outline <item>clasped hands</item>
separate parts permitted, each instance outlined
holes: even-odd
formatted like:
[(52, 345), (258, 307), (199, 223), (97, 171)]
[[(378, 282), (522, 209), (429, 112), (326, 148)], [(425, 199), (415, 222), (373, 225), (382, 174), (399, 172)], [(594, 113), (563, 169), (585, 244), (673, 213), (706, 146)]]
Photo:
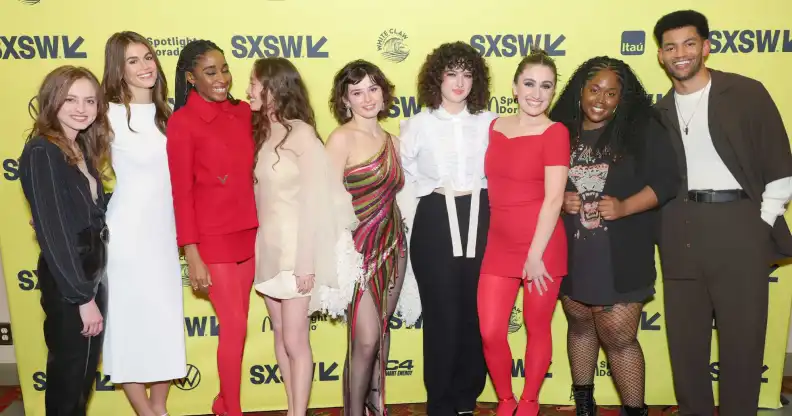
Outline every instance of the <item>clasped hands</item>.
[[(623, 202), (616, 198), (604, 194), (597, 205), (597, 210), (602, 218), (606, 220), (616, 220), (625, 216), (625, 206)], [(579, 194), (576, 192), (565, 192), (563, 206), (563, 210), (568, 214), (574, 215), (579, 213), (582, 205), (582, 201)]]

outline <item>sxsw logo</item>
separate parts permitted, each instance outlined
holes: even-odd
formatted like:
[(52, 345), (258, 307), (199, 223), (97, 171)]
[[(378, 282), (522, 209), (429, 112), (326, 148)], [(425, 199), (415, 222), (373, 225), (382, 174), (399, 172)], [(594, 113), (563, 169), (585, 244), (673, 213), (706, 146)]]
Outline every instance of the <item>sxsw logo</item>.
[(563, 47), (563, 43), (566, 38), (564, 34), (539, 34), (476, 34), (470, 37), (470, 45), (478, 51), (483, 57), (502, 57), (527, 56), (533, 47), (541, 48), (550, 56), (566, 56), (566, 51)]
[(202, 316), (200, 317), (186, 317), (184, 318), (186, 330), (188, 337), (200, 337), (211, 336), (216, 337), (219, 333), (219, 324), (216, 316)]
[(12, 159), (6, 159), (2, 161), (3, 178), (9, 181), (14, 181), (19, 179), (19, 164), (18, 160)]
[[(249, 372), (250, 376), (249, 381), (255, 385), (270, 384), (274, 383), (277, 384), (284, 383), (277, 364), (265, 364), (263, 365), (255, 365), (251, 366)], [(337, 381), (341, 378), (337, 372), (340, 365), (336, 362), (315, 362), (313, 365), (313, 381)]]
[[(720, 371), (720, 363), (716, 361), (710, 364), (710, 371), (711, 381), (719, 381)], [(761, 383), (768, 383), (769, 381), (765, 374), (769, 369), (768, 365), (763, 365), (761, 369), (761, 377), (760, 379)]]
[(10, 36), (4, 35), (0, 35), (0, 59), (7, 60), (13, 59), (16, 60), (22, 59), (26, 60), (37, 59), (56, 59), (60, 58), (69, 59), (82, 59), (87, 58), (87, 53), (80, 49), (85, 40), (82, 36), (72, 37), (65, 35), (14, 35)]
[(660, 331), (661, 327), (658, 321), (660, 320), (661, 316), (660, 312), (655, 312), (650, 316), (648, 312), (644, 311), (641, 313), (640, 326), (640, 330), (645, 331)]
[(642, 55), (645, 51), (646, 35), (644, 31), (623, 31), (621, 38), (621, 55)]
[[(115, 391), (115, 386), (110, 381), (110, 376), (102, 374), (101, 372), (96, 372), (95, 377), (94, 387), (97, 392)], [(39, 371), (32, 374), (33, 389), (37, 391), (46, 391), (47, 387), (47, 377), (46, 372)]]
[(404, 97), (404, 96), (395, 97), (388, 113), (388, 118), (397, 118), (401, 116), (408, 118), (420, 112), (422, 107), (419, 105), (415, 96)]
[(236, 35), (231, 37), (232, 55), (237, 58), (254, 58), (273, 57), (296, 58), (329, 58), (329, 52), (323, 49), (328, 39), (324, 36), (319, 37), (300, 35)]
[(40, 290), (40, 285), (38, 277), (38, 270), (22, 270), (17, 273), (18, 286), (21, 290), (25, 291)]
[(738, 29), (736, 30), (714, 30), (710, 32), (711, 53), (749, 53), (754, 51), (759, 53), (792, 52), (792, 38), (789, 29), (782, 30)]
[[(792, 52), (792, 31), (788, 29), (783, 30), (775, 29), (739, 29), (735, 30), (713, 30), (708, 34), (711, 45), (710, 53), (747, 53), (756, 52), (761, 53)], [(646, 36), (645, 31), (624, 31), (622, 34), (620, 47), (622, 55), (641, 55), (645, 52)]]
[[(512, 378), (525, 378), (525, 365), (523, 359), (512, 359)], [(545, 375), (545, 378), (552, 378), (553, 376), (552, 372), (548, 371)], [(550, 364), (552, 366), (552, 360)]]

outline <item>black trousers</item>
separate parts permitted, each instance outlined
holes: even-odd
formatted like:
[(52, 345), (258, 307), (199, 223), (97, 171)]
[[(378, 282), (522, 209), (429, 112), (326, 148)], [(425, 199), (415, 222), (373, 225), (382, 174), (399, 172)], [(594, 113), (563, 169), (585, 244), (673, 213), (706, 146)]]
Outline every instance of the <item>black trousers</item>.
[[(39, 280), (41, 292), (41, 305), (45, 314), (43, 330), (48, 352), (46, 370), (46, 382), (45, 405), (47, 416), (85, 416), (87, 403), (94, 384), (101, 350), (104, 331), (94, 337), (86, 337), (81, 334), (83, 327), (78, 305), (65, 301), (58, 288), (46, 261), (41, 255), (38, 264)], [(77, 250), (82, 253), (84, 269), (90, 269), (89, 273), (96, 274), (96, 278), (103, 278), (105, 261), (105, 246), (101, 241), (92, 248)], [(106, 313), (106, 295), (104, 283), (100, 283), (94, 299), (104, 317)]]
[(486, 370), (478, 321), (477, 300), (477, 289), (489, 224), (489, 202), (486, 189), (481, 192), (475, 259), (465, 257), (470, 210), (471, 195), (455, 197), (459, 227), (462, 240), (463, 257), (453, 257), (448, 216), (444, 196), (436, 193), (422, 197), (417, 207), (410, 244), (411, 261), (422, 301), (424, 366), (424, 381), (427, 394), (427, 411), (430, 416), (454, 415), (458, 412), (474, 411), (477, 397), (482, 393), (486, 380)]
[[(694, 271), (688, 276), (666, 276), (664, 282), (664, 296), (668, 343), (673, 373), (673, 381), (681, 415), (712, 415), (714, 410), (712, 381), (717, 380), (719, 389), (719, 415), (724, 416), (756, 415), (760, 390), (767, 319), (771, 242), (770, 227), (760, 219), (756, 207), (746, 201), (728, 203), (704, 204), (690, 203), (689, 222), (691, 228), (689, 246)], [(713, 317), (717, 326), (719, 352), (718, 363), (710, 363)]]

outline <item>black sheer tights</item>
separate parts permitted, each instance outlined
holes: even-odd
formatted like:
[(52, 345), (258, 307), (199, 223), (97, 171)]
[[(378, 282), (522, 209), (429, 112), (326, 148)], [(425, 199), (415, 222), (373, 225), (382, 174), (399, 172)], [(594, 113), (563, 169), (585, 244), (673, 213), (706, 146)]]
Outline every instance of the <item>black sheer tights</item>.
[[(351, 356), (352, 370), (349, 369), (349, 361), (345, 362), (344, 373), (344, 379), (345, 391), (349, 387), (345, 392), (344, 415), (363, 416), (365, 406), (375, 415), (385, 415), (385, 410), (379, 408), (382, 394), (381, 382), (380, 353), (379, 346), (382, 323), (378, 315), (376, 306), (370, 292), (367, 291), (361, 298), (358, 307), (355, 330), (355, 336), (351, 346)], [(406, 257), (400, 259), (399, 266), (399, 272), (393, 285), (388, 288), (387, 309), (388, 320), (394, 314), (403, 282), (405, 273)], [(382, 360), (383, 365), (387, 364), (390, 342), (390, 332), (386, 330), (382, 352), (385, 356)]]
[(574, 385), (593, 385), (600, 344), (602, 345), (609, 362), (613, 379), (619, 392), (623, 406), (640, 407), (644, 405), (645, 363), (643, 353), (637, 338), (637, 331), (640, 320), (643, 304), (639, 303), (618, 304), (611, 306), (590, 306), (575, 301), (567, 297), (562, 297), (562, 304), (568, 323), (567, 349)]

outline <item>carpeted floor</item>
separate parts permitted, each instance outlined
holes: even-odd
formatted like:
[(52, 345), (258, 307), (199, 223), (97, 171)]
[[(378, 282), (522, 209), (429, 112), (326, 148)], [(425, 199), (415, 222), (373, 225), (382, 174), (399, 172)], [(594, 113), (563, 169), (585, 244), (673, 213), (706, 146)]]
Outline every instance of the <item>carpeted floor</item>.
[[(389, 405), (389, 416), (421, 416), (426, 415), (425, 404)], [(21, 401), (21, 392), (19, 387), (0, 387), (0, 412), (16, 401)], [(574, 407), (543, 406), (540, 414), (546, 416), (564, 416), (574, 414)], [(675, 407), (664, 406), (662, 407), (651, 407), (650, 416), (677, 415)], [(342, 416), (341, 408), (332, 409), (311, 409), (309, 414), (315, 416)], [(487, 403), (480, 403), (475, 415), (487, 416), (495, 414), (495, 404)], [(615, 407), (605, 407), (599, 409), (598, 416), (619, 416), (619, 409)], [(275, 412), (257, 412), (245, 413), (249, 416), (286, 416), (285, 410)], [(782, 392), (786, 394), (792, 394), (792, 377), (784, 377)]]
[[(393, 405), (388, 407), (389, 412), (389, 416), (423, 416), (427, 414), (424, 404), (411, 404), (407, 405)], [(574, 414), (574, 407), (569, 408), (550, 406), (544, 406), (541, 410), (541, 415), (548, 416), (562, 415), (566, 416)], [(342, 414), (340, 407), (335, 409), (312, 409), (309, 414), (315, 416), (341, 416)], [(484, 416), (495, 415), (495, 405), (488, 403), (481, 403), (474, 414)], [(666, 409), (662, 408), (652, 408), (649, 414), (652, 416), (671, 415), (676, 415), (675, 408), (670, 408)], [(599, 408), (598, 416), (619, 416), (619, 408), (607, 408)], [(277, 412), (266, 412), (246, 413), (246, 415), (253, 416), (276, 416), (286, 415), (285, 411)]]

